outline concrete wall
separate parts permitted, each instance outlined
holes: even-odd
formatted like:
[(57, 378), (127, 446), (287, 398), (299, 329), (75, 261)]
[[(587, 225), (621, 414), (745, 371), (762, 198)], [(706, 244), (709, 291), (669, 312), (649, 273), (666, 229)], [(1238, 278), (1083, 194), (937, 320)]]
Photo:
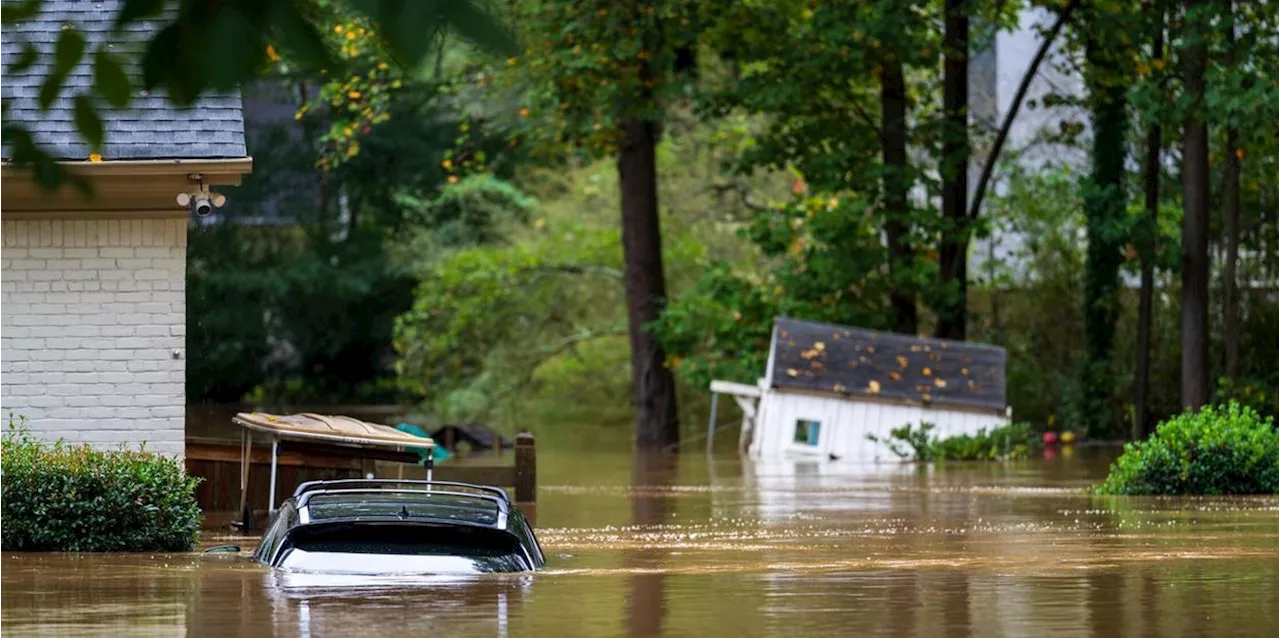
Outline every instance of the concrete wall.
[(185, 267), (186, 217), (165, 219), (3, 220), (0, 259), (0, 342), (0, 411), (25, 416), (29, 427), (41, 437), (112, 448), (124, 443), (134, 448), (145, 440), (147, 450), (181, 456), (184, 448), (185, 364)]

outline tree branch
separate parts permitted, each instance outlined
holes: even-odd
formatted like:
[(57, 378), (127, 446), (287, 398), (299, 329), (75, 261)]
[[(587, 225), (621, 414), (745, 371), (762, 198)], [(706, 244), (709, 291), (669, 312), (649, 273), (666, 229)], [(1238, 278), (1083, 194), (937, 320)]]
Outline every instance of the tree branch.
[(624, 277), (621, 270), (607, 266), (562, 264), (564, 265), (545, 265), (536, 268), (533, 270), (563, 274), (590, 275), (602, 276), (620, 280)]
[(1016, 116), (1032, 81), (1053, 43), (1057, 38), (1066, 22), (1077, 6), (1079, 0), (1071, 0), (1059, 15), (1057, 20), (1043, 42), (1022, 79), (1008, 113), (1006, 115), (991, 150), (986, 159), (973, 199), (968, 215), (969, 220), (977, 218), (997, 160)]
[(751, 210), (764, 211), (770, 210), (769, 207), (752, 201), (749, 196), (747, 187), (741, 183), (733, 182), (725, 183), (711, 184), (710, 187), (717, 195), (721, 195), (726, 192), (733, 191), (738, 193), (742, 203), (745, 207)]

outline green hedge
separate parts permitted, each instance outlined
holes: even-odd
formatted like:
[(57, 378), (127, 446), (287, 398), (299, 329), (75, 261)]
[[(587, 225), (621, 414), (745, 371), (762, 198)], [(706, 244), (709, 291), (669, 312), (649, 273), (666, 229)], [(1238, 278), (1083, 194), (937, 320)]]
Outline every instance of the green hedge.
[(9, 432), (4, 436), (0, 458), (2, 480), (0, 542), (6, 551), (140, 552), (152, 551), (189, 551), (195, 546), (202, 516), (193, 493), (200, 479), (187, 475), (181, 461), (141, 451), (108, 451), (37, 440), (11, 422)]
[(918, 428), (910, 424), (891, 430), (889, 438), (882, 439), (872, 434), (867, 435), (868, 440), (885, 444), (891, 452), (903, 459), (919, 462), (948, 461), (987, 461), (1021, 459), (1027, 457), (1034, 438), (1029, 425), (1025, 423), (1016, 423), (988, 430), (982, 428), (974, 435), (961, 435), (939, 439), (930, 434), (936, 425), (923, 421)]
[(1095, 489), (1099, 494), (1171, 495), (1276, 494), (1280, 475), (1280, 439), (1272, 419), (1263, 419), (1251, 408), (1233, 402), (1224, 406), (1208, 406), (1197, 412), (1187, 411), (1160, 424), (1154, 435), (1145, 441), (1126, 444), (1124, 453), (1112, 466), (1106, 481)]

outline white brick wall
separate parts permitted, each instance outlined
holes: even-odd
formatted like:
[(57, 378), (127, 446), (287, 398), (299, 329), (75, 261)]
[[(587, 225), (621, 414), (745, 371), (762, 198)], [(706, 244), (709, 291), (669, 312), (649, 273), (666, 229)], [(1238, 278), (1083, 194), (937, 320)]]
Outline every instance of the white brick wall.
[(181, 456), (184, 452), (186, 219), (103, 219), (99, 220), (4, 220), (0, 232), (0, 315), (0, 408), (6, 421), (9, 413), (25, 415), (30, 428), (43, 437), (112, 448), (124, 443), (135, 449), (144, 440), (149, 451)]

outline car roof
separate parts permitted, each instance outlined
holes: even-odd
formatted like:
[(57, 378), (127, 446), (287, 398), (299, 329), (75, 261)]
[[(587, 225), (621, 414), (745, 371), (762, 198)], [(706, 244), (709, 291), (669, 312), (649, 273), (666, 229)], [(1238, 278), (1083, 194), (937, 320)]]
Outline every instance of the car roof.
[(523, 518), (512, 505), (505, 491), (496, 487), (465, 483), (433, 481), (361, 479), (340, 479), (304, 483), (297, 488), (291, 500), (299, 512), (299, 523), (304, 524), (341, 520), (389, 521), (451, 523), (489, 527), (506, 531), (510, 517)]

